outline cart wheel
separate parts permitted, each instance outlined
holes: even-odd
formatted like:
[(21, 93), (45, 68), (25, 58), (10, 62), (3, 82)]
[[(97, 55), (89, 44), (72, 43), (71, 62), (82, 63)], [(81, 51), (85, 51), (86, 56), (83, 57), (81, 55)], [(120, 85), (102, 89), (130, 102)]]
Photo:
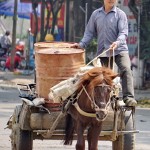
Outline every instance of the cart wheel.
[[(130, 134), (132, 133), (129, 134), (119, 135), (117, 139), (117, 140), (112, 142), (112, 150), (134, 150), (135, 148), (135, 133)], [(125, 131), (132, 131), (133, 129), (133, 123), (132, 114), (130, 117), (130, 113), (132, 112), (128, 111), (127, 111), (125, 115), (125, 122), (126, 124)]]
[(20, 129), (20, 126), (18, 122), (19, 120), (19, 115), (21, 111), (22, 106), (20, 105), (16, 106), (16, 107), (14, 111), (12, 123), (12, 131), (10, 136), (11, 140), (11, 142), (12, 150), (32, 150), (33, 142), (32, 133), (31, 131), (23, 130)]

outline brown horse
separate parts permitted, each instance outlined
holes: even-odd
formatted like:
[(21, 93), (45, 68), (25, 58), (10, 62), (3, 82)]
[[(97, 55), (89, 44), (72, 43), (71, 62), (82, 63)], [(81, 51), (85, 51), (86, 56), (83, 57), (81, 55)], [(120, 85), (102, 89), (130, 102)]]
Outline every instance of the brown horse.
[(108, 113), (108, 109), (110, 102), (111, 93), (113, 86), (113, 79), (118, 75), (111, 70), (111, 69), (103, 67), (95, 67), (86, 73), (81, 79), (79, 83), (79, 87), (77, 92), (77, 96), (73, 102), (73, 104), (69, 107), (66, 118), (66, 124), (65, 133), (64, 144), (67, 145), (71, 145), (72, 143), (74, 132), (78, 133), (77, 134), (77, 137), (76, 150), (85, 150), (85, 145), (84, 132), (87, 128), (87, 132), (88, 148), (90, 150), (97, 150), (97, 146), (100, 133), (101, 132), (102, 122), (106, 117)]

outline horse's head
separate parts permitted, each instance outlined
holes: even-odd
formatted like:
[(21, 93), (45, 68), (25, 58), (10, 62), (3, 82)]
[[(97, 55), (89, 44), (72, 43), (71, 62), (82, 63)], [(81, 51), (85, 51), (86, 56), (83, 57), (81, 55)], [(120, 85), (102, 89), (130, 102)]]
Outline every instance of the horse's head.
[(86, 91), (85, 91), (88, 97), (89, 101), (91, 105), (91, 110), (96, 113), (96, 117), (98, 121), (103, 121), (106, 117), (108, 113), (109, 110), (108, 110), (110, 102), (111, 93), (113, 85), (113, 79), (119, 74), (114, 73), (111, 69), (103, 67), (95, 67), (86, 73), (81, 80), (80, 85), (79, 83), (80, 88), (82, 86), (84, 86)]
[(110, 85), (108, 85), (104, 82), (94, 88), (94, 93), (93, 97), (91, 94), (91, 96), (93, 100), (93, 106), (92, 106), (95, 111), (97, 120), (99, 121), (103, 121), (106, 117), (108, 113), (110, 104), (110, 100), (112, 88)]

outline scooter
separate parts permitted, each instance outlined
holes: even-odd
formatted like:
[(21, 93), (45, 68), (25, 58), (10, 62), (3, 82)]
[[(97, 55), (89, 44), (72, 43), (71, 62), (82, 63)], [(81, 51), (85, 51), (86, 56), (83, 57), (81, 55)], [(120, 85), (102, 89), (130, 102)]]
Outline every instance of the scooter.
[(0, 49), (0, 70), (4, 71), (5, 67), (6, 60), (8, 56), (8, 54), (4, 54), (4, 51), (1, 47)]

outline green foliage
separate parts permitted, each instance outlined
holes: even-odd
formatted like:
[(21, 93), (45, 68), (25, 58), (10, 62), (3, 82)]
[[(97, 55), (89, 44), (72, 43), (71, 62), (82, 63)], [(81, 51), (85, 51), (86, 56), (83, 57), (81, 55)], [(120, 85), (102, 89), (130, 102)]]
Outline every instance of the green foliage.
[(89, 51), (95, 51), (97, 48), (97, 40), (95, 39), (93, 39), (88, 46), (86, 50)]
[(140, 50), (141, 48), (140, 53), (141, 58), (145, 60), (150, 59), (150, 27), (149, 29), (150, 25), (150, 21), (143, 21), (141, 24), (141, 35), (140, 40), (141, 38), (140, 43)]
[[(29, 38), (28, 37), (28, 35), (26, 34), (21, 34), (23, 35), (18, 34), (17, 33), (16, 38), (18, 38), (21, 40)], [(20, 38), (21, 38), (22, 39), (20, 39)]]
[(102, 5), (103, 3), (103, 1), (105, 0), (99, 0)]
[(150, 99), (143, 99), (138, 101), (138, 106), (144, 108), (150, 108)]
[(87, 47), (86, 50), (86, 61), (87, 63), (93, 59), (94, 57), (95, 55), (96, 57), (97, 47), (97, 40), (95, 39), (93, 39)]

